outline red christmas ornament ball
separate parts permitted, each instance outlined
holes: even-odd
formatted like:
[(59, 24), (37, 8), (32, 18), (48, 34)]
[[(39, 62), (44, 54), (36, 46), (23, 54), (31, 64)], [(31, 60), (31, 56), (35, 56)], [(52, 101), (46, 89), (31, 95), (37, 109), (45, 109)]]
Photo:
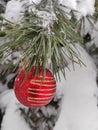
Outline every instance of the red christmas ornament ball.
[(40, 67), (38, 69), (38, 75), (35, 75), (36, 71), (36, 67), (33, 66), (27, 75), (26, 76), (26, 72), (25, 69), (21, 69), (18, 74), (15, 80), (14, 85), (14, 91), (17, 98), (20, 102), (21, 103), (26, 106), (29, 107), (34, 107), (36, 108), (41, 107), (49, 103), (53, 98), (55, 94), (56, 90), (56, 83), (55, 79), (52, 74), (48, 69), (45, 70), (45, 74), (46, 73), (44, 78), (43, 79), (44, 74), (44, 70)]

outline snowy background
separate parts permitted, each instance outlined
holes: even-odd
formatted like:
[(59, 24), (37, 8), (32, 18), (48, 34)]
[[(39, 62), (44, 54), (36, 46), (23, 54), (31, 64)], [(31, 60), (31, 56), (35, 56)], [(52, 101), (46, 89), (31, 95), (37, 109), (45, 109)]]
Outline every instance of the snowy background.
[[(51, 117), (51, 115), (55, 115), (55, 125), (54, 127), (53, 121), (47, 122), (41, 119), (38, 123), (39, 127), (37, 130), (61, 130), (59, 129), (66, 130), (98, 130), (98, 109), (97, 105), (98, 101), (97, 99), (98, 97), (97, 76), (98, 55), (93, 54), (92, 47), (93, 46), (95, 46), (95, 48), (98, 48), (98, 22), (95, 22), (94, 25), (93, 30), (92, 27), (89, 23), (86, 18), (87, 15), (93, 15), (95, 10), (94, 3), (95, 5), (95, 0), (59, 0), (59, 3), (69, 7), (69, 13), (71, 9), (78, 11), (75, 14), (77, 20), (80, 20), (83, 16), (85, 20), (85, 27), (82, 27), (81, 32), (81, 36), (85, 36), (88, 32), (89, 33), (90, 41), (86, 42), (85, 47), (81, 47), (80, 45), (77, 45), (82, 60), (86, 66), (80, 66), (76, 64), (75, 63), (75, 68), (73, 71), (73, 67), (71, 63), (69, 65), (70, 71), (65, 68), (66, 72), (66, 81), (60, 72), (61, 77), (61, 81), (57, 83), (57, 92), (54, 100), (61, 99), (62, 96), (62, 102), (60, 102), (59, 107), (57, 110), (54, 107), (50, 106), (41, 108), (40, 111), (45, 114), (43, 115), (46, 116)], [(28, 111), (28, 108), (26, 108), (19, 103), (16, 98), (14, 94), (13, 89), (9, 89), (8, 86), (10, 86), (9, 83), (16, 76), (17, 72), (10, 74), (3, 78), (2, 82), (0, 82), (0, 105), (2, 116), (3, 114), (1, 121), (1, 130), (35, 130), (34, 128), (30, 126), (27, 120), (21, 114), (20, 108), (25, 109), (25, 111)], [(26, 3), (32, 3), (32, 1), (36, 3), (37, 4), (39, 4), (41, 0), (27, 0), (23, 1), (17, 0), (12, 0), (4, 2), (3, 0), (0, 1), (0, 5), (2, 8), (1, 14), (5, 16), (4, 17), (10, 21), (14, 23), (16, 23), (20, 21), (22, 17), (22, 13), (25, 9), (23, 5)], [(49, 129), (46, 127), (48, 124), (49, 123), (52, 124), (50, 128), (52, 129)], [(39, 118), (40, 116), (39, 111), (37, 108), (36, 112), (38, 116)], [(46, 21), (46, 26), (47, 24), (47, 19)], [(9, 57), (9, 61), (10, 59), (12, 57)]]

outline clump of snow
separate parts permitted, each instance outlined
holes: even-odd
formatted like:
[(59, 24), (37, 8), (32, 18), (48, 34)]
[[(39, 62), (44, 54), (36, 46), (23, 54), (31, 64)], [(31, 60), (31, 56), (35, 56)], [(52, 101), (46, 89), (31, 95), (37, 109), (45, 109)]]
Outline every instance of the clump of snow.
[(7, 3), (5, 12), (4, 17), (8, 20), (14, 23), (16, 23), (20, 21), (23, 15), (22, 11), (23, 12), (24, 11), (23, 4), (20, 0), (12, 0)]
[(25, 5), (27, 5), (27, 6), (34, 3), (37, 4), (38, 4), (42, 1), (40, 0), (22, 0), (24, 1), (18, 0), (11, 0), (7, 2), (6, 8), (4, 16), (6, 19), (14, 23), (16, 23), (20, 21), (22, 19), (25, 8)]
[(61, 130), (59, 129), (66, 130), (97, 130), (98, 128), (98, 114), (97, 101), (96, 94), (98, 91), (96, 81), (96, 68), (92, 60), (89, 56), (85, 51), (84, 49), (79, 46), (78, 45), (78, 49), (81, 54), (82, 61), (85, 63), (86, 67), (84, 66), (80, 67), (79, 65), (75, 64), (75, 69), (74, 71), (72, 65), (69, 66), (71, 70), (72, 71), (66, 70), (66, 75), (67, 79), (65, 80), (61, 73), (61, 82), (58, 82), (57, 87), (58, 85), (58, 90), (56, 91), (62, 90), (63, 95), (64, 94), (60, 116), (54, 128), (54, 130)]
[(7, 85), (2, 85), (2, 82), (0, 80), (0, 93), (6, 90), (7, 89)]
[(94, 4), (95, 6), (95, 0), (59, 0), (59, 3), (63, 5), (67, 6), (73, 10), (73, 9), (77, 11), (76, 15), (77, 19), (81, 19), (79, 18), (84, 17), (88, 15), (93, 15), (93, 14), (95, 10)]
[(59, 0), (59, 3), (66, 6), (72, 8), (70, 9), (75, 9), (76, 11), (77, 7), (77, 3), (76, 0)]
[(43, 18), (41, 26), (45, 28), (49, 26), (50, 23), (54, 23), (51, 21), (56, 20), (56, 14), (55, 16), (54, 12), (49, 13), (49, 12), (44, 11), (40, 11), (36, 14), (40, 17)]
[(40, 0), (29, 0), (29, 3), (32, 4), (33, 3), (38, 4), (42, 1)]
[[(95, 10), (94, 3), (95, 5), (95, 0), (79, 0), (77, 4), (77, 10), (80, 14), (80, 18), (82, 16), (86, 17), (85, 16), (89, 15), (93, 15)], [(78, 16), (79, 18), (79, 13)]]
[(8, 90), (4, 92), (0, 95), (0, 109), (1, 107), (3, 111), (3, 108), (7, 108), (6, 109), (3, 119), (1, 126), (1, 130), (31, 130), (29, 127), (29, 126), (25, 121), (23, 117), (21, 115), (21, 111), (20, 113), (19, 106), (20, 106), (19, 103), (15, 97), (13, 90)]

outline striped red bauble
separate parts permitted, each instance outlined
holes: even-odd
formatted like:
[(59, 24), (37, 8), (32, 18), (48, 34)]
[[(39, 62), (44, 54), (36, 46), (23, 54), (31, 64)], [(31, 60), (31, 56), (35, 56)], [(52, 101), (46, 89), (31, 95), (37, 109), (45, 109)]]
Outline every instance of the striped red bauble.
[[(44, 69), (46, 70), (44, 71), (42, 67), (36, 68), (34, 65), (26, 76), (26, 71), (25, 69), (21, 69), (18, 74), (15, 80), (14, 87), (14, 91), (17, 98), (20, 102), (21, 103), (26, 106), (28, 107), (32, 107), (37, 108), (41, 107), (49, 103), (53, 98), (55, 94), (56, 90), (56, 83), (55, 79), (52, 74), (48, 69)], [(45, 72), (45, 74), (43, 73)]]

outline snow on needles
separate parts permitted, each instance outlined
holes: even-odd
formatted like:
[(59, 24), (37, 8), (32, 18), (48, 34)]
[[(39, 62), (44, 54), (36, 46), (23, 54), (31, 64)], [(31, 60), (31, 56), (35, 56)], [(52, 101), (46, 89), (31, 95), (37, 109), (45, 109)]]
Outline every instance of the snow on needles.
[(80, 67), (79, 65), (75, 64), (75, 69), (74, 71), (72, 65), (69, 66), (71, 70), (69, 73), (69, 70), (66, 70), (66, 75), (67, 79), (65, 80), (63, 76), (61, 74), (61, 82), (58, 82), (58, 90), (61, 89), (64, 95), (60, 116), (54, 128), (54, 130), (61, 130), (59, 129), (66, 130), (98, 130), (98, 113), (97, 100), (96, 93), (98, 92), (97, 88), (96, 79), (96, 70), (95, 65), (94, 65), (92, 60), (89, 56), (85, 51), (84, 49), (79, 46), (78, 47), (79, 51), (81, 54), (82, 60), (85, 64), (87, 67), (84, 66)]
[[(95, 10), (94, 3), (95, 5), (95, 0), (58, 0), (61, 5), (62, 3), (62, 5), (70, 7), (70, 8), (75, 10), (77, 11), (76, 15), (77, 19), (79, 19), (84, 16), (84, 17), (88, 15), (93, 15), (93, 14)], [(23, 8), (24, 3), (32, 4), (33, 3), (38, 4), (42, 1), (40, 0), (25, 0), (21, 2), (20, 0), (10, 0), (7, 4), (6, 8), (5, 15), (4, 15), (6, 19), (15, 23), (20, 21), (22, 17), (23, 14), (22, 13), (24, 10), (24, 6)], [(47, 14), (47, 18), (48, 20), (48, 16)], [(47, 19), (46, 22), (47, 24)]]
[(95, 4), (95, 0), (59, 0), (60, 4), (70, 7), (72, 9), (77, 10), (78, 13), (76, 13), (77, 19), (79, 19), (84, 16), (84, 17), (88, 15), (93, 15), (95, 9), (94, 4)]

